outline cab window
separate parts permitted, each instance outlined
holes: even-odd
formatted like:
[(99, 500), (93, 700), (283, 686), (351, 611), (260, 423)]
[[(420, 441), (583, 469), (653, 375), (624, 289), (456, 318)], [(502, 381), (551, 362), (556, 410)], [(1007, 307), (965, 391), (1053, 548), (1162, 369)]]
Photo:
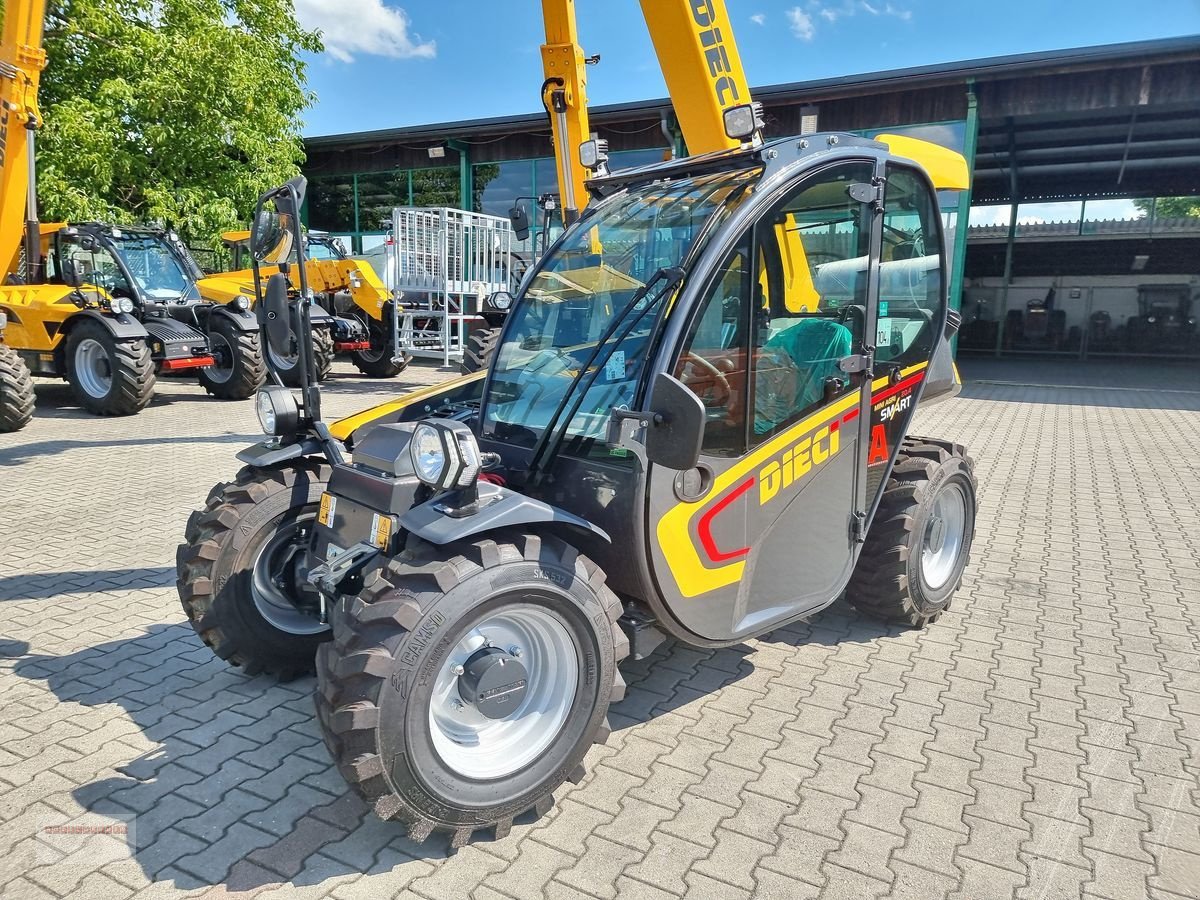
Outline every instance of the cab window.
[(880, 271), (880, 296), (875, 356), (877, 373), (890, 368), (901, 368), (928, 359), (933, 349), (936, 324), (940, 318), (942, 298), (942, 262), (940, 251), (939, 215), (933, 194), (923, 179), (911, 169), (893, 166), (887, 172)]
[(677, 364), (675, 375), (703, 401), (708, 412), (702, 452), (719, 456), (736, 456), (744, 452), (746, 429), (746, 392), (749, 352), (750, 299), (751, 295), (750, 237), (748, 233), (718, 270), (689, 332), (684, 351)]
[(851, 390), (850, 377), (840, 369), (839, 362), (862, 344), (865, 326), (870, 234), (870, 207), (849, 196), (852, 185), (871, 182), (874, 166), (869, 162), (836, 166), (803, 182), (770, 213), (759, 220), (754, 229), (754, 314), (750, 388), (753, 413), (752, 444), (759, 444)]
[(135, 296), (114, 256), (108, 248), (102, 246), (92, 250), (85, 250), (78, 244), (64, 241), (60, 244), (61, 254), (59, 275), (64, 282), (82, 285), (92, 285), (102, 289), (111, 295), (133, 297)]

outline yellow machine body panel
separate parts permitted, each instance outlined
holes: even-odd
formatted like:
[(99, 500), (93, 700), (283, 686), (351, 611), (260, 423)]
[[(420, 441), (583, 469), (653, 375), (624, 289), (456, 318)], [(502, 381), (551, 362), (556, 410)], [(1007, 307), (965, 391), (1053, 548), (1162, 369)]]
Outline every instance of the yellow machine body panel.
[(359, 428), (399, 412), (413, 405), (451, 392), (470, 383), (481, 381), (486, 377), (487, 370), (479, 371), (414, 391), (351, 415), (335, 422), (330, 427), (330, 433), (338, 440), (345, 441)]
[(0, 37), (0, 65), (12, 68), (9, 74), (0, 73), (0, 260), (9, 274), (16, 266), (24, 233), (30, 184), (30, 134), (41, 122), (38, 100), (39, 75), (47, 62), (42, 40), (45, 0), (21, 0), (7, 3), (3, 12), (3, 28)]
[(909, 159), (916, 163), (928, 174), (936, 190), (966, 190), (970, 185), (969, 167), (965, 158), (960, 154), (943, 146), (915, 138), (884, 133), (873, 138), (886, 145), (893, 154)]
[(733, 33), (732, 25), (724, 0), (640, 0), (640, 4), (689, 153), (694, 154), (737, 148), (740, 143), (725, 134), (724, 114), (727, 109), (751, 102), (750, 91)]
[[(69, 285), (40, 284), (36, 285), (0, 285), (0, 308), (6, 312), (8, 320), (4, 335), (4, 343), (18, 350), (53, 351), (62, 341), (64, 334), (61, 326), (81, 309), (72, 296), (77, 290)], [(95, 295), (97, 308), (103, 294), (97, 289), (85, 289), (85, 295)]]

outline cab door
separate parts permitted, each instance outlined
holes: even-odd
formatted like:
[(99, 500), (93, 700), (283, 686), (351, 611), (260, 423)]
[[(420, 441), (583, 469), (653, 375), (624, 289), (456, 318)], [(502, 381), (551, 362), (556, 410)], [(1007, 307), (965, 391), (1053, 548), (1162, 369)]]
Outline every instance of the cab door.
[(865, 376), (861, 364), (876, 316), (867, 298), (875, 293), (880, 238), (872, 192), (876, 163), (861, 161), (834, 165), (809, 175), (760, 216), (712, 277), (676, 356), (675, 374), (702, 399), (709, 414), (699, 467), (684, 473), (652, 468), (648, 494), (648, 535), (657, 583), (671, 612), (682, 625), (702, 638), (718, 641), (747, 636), (826, 605), (842, 590), (855, 560), (854, 526), (865, 496)]

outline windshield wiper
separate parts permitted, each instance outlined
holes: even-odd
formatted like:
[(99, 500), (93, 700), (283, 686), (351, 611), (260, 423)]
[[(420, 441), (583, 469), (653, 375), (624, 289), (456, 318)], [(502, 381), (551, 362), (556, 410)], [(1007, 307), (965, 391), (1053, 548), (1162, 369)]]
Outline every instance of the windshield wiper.
[[(598, 339), (595, 347), (565, 391), (563, 396), (534, 447), (527, 473), (530, 480), (536, 480), (548, 468), (560, 449), (565, 429), (558, 427), (564, 411), (575, 395), (574, 403), (567, 424), (573, 418), (600, 371), (599, 357), (607, 348), (604, 364), (620, 342), (610, 340), (629, 314), (647, 297), (654, 286), (661, 283), (661, 287), (628, 326), (621, 337), (622, 341), (650, 310), (673, 288), (682, 281), (685, 273), (679, 265), (659, 268), (631, 298)], [(576, 390), (586, 376), (588, 384), (581, 390)]]

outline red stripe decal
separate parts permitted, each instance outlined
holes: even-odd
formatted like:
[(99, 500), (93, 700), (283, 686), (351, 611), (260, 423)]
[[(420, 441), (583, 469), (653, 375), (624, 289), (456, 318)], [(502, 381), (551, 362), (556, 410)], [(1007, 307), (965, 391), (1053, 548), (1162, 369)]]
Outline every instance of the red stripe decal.
[(919, 372), (880, 392), (872, 395), (872, 402), (877, 403), (908, 387), (914, 385), (924, 377), (924, 372)]
[(756, 483), (753, 476), (735, 488), (730, 493), (702, 515), (697, 526), (698, 535), (706, 553), (712, 562), (725, 562), (747, 554), (750, 548), (745, 547), (729, 552), (724, 552), (719, 550), (711, 533), (711, 525), (716, 516), (751, 488)]
[(851, 421), (859, 415), (860, 411), (859, 407), (854, 407), (842, 417), (841, 422), (846, 423)]

